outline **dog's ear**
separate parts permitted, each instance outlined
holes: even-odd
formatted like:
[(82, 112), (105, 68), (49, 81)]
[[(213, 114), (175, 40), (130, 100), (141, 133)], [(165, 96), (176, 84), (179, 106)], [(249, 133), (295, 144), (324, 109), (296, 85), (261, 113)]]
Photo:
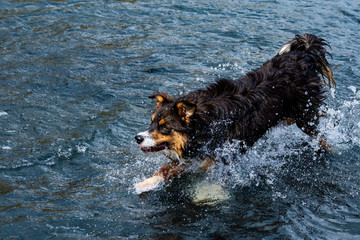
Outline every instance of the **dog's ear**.
[(195, 102), (189, 101), (182, 101), (178, 103), (177, 102), (176, 106), (178, 110), (178, 114), (179, 114), (182, 120), (186, 122), (186, 124), (189, 124), (190, 122), (190, 117), (194, 114), (196, 110), (196, 106)]
[(168, 103), (172, 101), (169, 95), (170, 94), (160, 92), (156, 92), (158, 93), (155, 93), (149, 96), (149, 98), (154, 99), (156, 99), (157, 100), (155, 108), (156, 110), (160, 105), (160, 104), (164, 103)]

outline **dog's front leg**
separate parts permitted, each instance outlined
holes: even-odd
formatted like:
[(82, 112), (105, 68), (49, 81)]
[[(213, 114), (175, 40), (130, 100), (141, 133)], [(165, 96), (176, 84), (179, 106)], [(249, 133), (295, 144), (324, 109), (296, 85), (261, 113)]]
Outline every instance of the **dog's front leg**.
[(148, 191), (155, 189), (158, 185), (167, 180), (181, 174), (182, 173), (189, 167), (189, 164), (178, 161), (171, 161), (160, 168), (157, 173), (156, 173), (151, 177), (144, 180), (144, 181), (137, 184), (135, 186), (137, 193), (140, 193)]

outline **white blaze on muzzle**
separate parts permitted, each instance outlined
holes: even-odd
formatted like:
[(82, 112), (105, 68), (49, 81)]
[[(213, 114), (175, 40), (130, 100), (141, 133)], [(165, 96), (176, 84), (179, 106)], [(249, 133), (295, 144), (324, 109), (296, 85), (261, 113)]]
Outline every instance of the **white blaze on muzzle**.
[(136, 136), (140, 136), (143, 137), (144, 140), (139, 144), (141, 148), (142, 147), (151, 147), (155, 146), (156, 142), (152, 137), (148, 131), (143, 131), (145, 132), (141, 132)]

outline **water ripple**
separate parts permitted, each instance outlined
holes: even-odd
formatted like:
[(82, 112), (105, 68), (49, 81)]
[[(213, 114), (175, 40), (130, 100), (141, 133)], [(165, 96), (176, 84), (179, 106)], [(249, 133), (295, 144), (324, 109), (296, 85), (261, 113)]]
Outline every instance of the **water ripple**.
[[(11, 239), (85, 238), (216, 239), (246, 238), (257, 239), (355, 239), (359, 237), (360, 154), (359, 66), (359, 3), (354, 0), (337, 2), (313, 1), (233, 1), (229, 0), (205, 1), (114, 0), (108, 1), (67, 1), (45, 0), (37, 1), (3, 0), (0, 6), (0, 238)], [(283, 44), (295, 35), (307, 32), (326, 38), (332, 47), (330, 62), (334, 70), (337, 88), (328, 92), (327, 116), (321, 120), (321, 130), (336, 151), (318, 156), (318, 145), (294, 126), (274, 128), (258, 141), (247, 154), (238, 155), (236, 142), (218, 150), (218, 157), (229, 161), (206, 174), (195, 169), (149, 194), (137, 196), (133, 187), (136, 182), (154, 173), (168, 159), (159, 155), (144, 155), (133, 140), (134, 135), (148, 126), (154, 103), (146, 97), (156, 91), (164, 91), (176, 97), (206, 85), (221, 77), (238, 77), (255, 68), (275, 54)], [(215, 204), (196, 204), (197, 190), (213, 185), (227, 196)]]

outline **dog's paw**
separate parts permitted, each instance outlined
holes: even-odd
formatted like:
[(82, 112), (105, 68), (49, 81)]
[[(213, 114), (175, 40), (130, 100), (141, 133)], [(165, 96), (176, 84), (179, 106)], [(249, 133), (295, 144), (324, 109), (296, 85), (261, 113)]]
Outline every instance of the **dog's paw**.
[(135, 189), (137, 194), (140, 194), (144, 192), (147, 192), (156, 188), (164, 181), (164, 178), (160, 176), (153, 176), (153, 177), (145, 179), (143, 182), (138, 183), (135, 185)]

